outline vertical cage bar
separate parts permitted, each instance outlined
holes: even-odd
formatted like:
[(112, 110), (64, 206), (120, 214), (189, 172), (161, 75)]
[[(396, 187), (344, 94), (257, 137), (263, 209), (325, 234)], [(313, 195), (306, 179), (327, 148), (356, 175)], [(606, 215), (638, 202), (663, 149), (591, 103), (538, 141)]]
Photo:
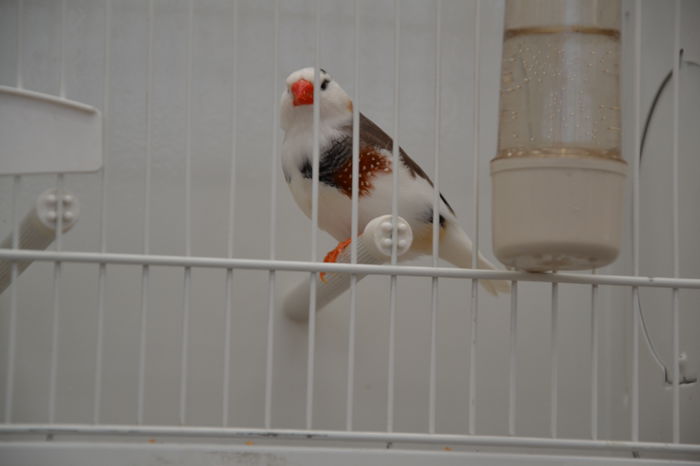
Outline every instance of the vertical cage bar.
[(353, 274), (351, 278), (350, 313), (349, 322), (348, 349), (347, 376), (346, 399), (346, 430), (351, 431), (353, 428), (354, 397), (355, 353), (355, 348), (357, 312), (357, 295), (356, 291), (357, 281), (357, 276)]
[[(633, 272), (635, 276), (639, 275), (639, 258), (640, 248), (639, 241), (640, 219), (640, 162), (641, 150), (640, 143), (641, 115), (640, 111), (641, 93), (641, 51), (642, 5), (641, 0), (637, 0), (634, 5), (634, 79), (633, 86), (634, 98), (634, 123), (633, 140), (634, 146), (633, 179), (633, 199), (632, 252)], [(630, 424), (631, 440), (637, 441), (639, 437), (639, 389), (638, 385), (639, 379), (639, 361), (638, 357), (639, 337), (639, 314), (635, 310), (635, 304), (638, 300), (638, 288), (633, 286), (631, 295), (632, 323), (632, 346), (631, 350), (632, 364), (631, 377)]]
[(680, 379), (680, 332), (679, 309), (679, 288), (673, 288), (672, 291), (672, 349), (673, 353), (672, 388), (672, 439), (673, 443), (679, 443), (681, 431), (680, 428), (680, 395), (679, 391)]
[[(13, 410), (13, 405), (15, 366), (16, 343), (17, 321), (17, 310), (18, 306), (17, 289), (18, 267), (16, 262), (11, 262), (11, 284), (14, 284), (10, 288), (10, 316), (8, 330), (7, 372), (5, 396), (5, 422), (9, 424), (12, 420)], [(20, 223), (17, 206), (21, 189), (21, 175), (15, 175), (12, 179), (12, 205), (11, 209), (12, 241), (12, 248), (16, 250), (19, 246), (19, 223)]]
[(191, 281), (191, 267), (186, 267), (184, 271), (183, 302), (182, 330), (181, 339), (181, 363), (179, 409), (179, 421), (180, 425), (186, 425), (187, 397), (187, 392), (188, 386), (187, 382), (188, 366), (189, 327), (190, 323), (190, 303)]
[[(186, 87), (186, 147), (185, 170), (185, 256), (191, 256), (191, 210), (192, 178), (191, 174), (192, 152), (192, 104), (193, 44), (194, 0), (189, 0), (188, 5), (189, 9), (188, 14), (187, 47), (186, 54), (187, 58)], [(191, 267), (185, 267), (184, 272), (183, 312), (182, 327), (181, 366), (179, 421), (181, 425), (186, 425), (187, 397), (188, 384), (187, 384), (190, 313), (191, 301), (190, 297), (191, 289)]]
[[(231, 148), (228, 201), (229, 205), (227, 239), (227, 257), (232, 258), (234, 254), (235, 216), (235, 194), (237, 128), (237, 94), (236, 90), (237, 78), (237, 43), (238, 21), (238, 0), (233, 0), (232, 22), (232, 50), (231, 119)], [(225, 322), (224, 337), (224, 358), (222, 398), (222, 426), (226, 427), (229, 423), (229, 406), (231, 346), (232, 303), (233, 293), (233, 269), (226, 269), (226, 288), (224, 318)]]
[[(320, 105), (318, 100), (318, 96), (320, 80), (320, 42), (321, 0), (316, 0), (315, 7), (315, 44), (314, 67), (314, 87), (313, 91), (314, 95), (313, 106), (313, 122), (312, 172), (312, 199), (311, 218), (312, 222), (311, 237), (311, 261), (315, 262), (317, 258), (318, 226), (318, 219), (319, 167), (320, 149), (319, 145)], [(312, 275), (311, 283), (315, 282)]]
[[(103, 153), (103, 167), (100, 171), (100, 224), (99, 229), (100, 241), (100, 252), (105, 253), (107, 250), (106, 234), (107, 226), (107, 198), (108, 176), (109, 172), (108, 167), (111, 131), (110, 130), (110, 90), (111, 84), (110, 73), (111, 31), (112, 13), (111, 0), (105, 0), (105, 25), (103, 75), (104, 73), (103, 86), (103, 107), (102, 111), (103, 129), (102, 149)], [(105, 270), (105, 265), (103, 262), (100, 266), (100, 275), (104, 280)]]
[(396, 305), (397, 298), (396, 287), (397, 276), (393, 275), (390, 278), (390, 314), (389, 318), (388, 353), (387, 395), (387, 423), (387, 432), (393, 432), (394, 426), (394, 396), (395, 374), (395, 359)]
[[(60, 306), (61, 290), (62, 263), (58, 261), (54, 263), (53, 280), (53, 305), (52, 328), (52, 340), (50, 360), (49, 405), (49, 423), (55, 422), (57, 389), (59, 344), (59, 327), (61, 310)], [(65, 176), (62, 172), (56, 175), (57, 216), (56, 223), (56, 251), (63, 251), (63, 197), (65, 190)], [(59, 79), (60, 97), (65, 99), (65, 39), (65, 0), (61, 1), (60, 35), (60, 72)]]
[(61, 12), (60, 25), (61, 23), (60, 32), (60, 59), (59, 92), (60, 98), (65, 99), (66, 97), (66, 69), (65, 58), (66, 42), (65, 38), (66, 30), (65, 23), (66, 25), (66, 0), (61, 0)]
[[(99, 228), (100, 234), (100, 249), (102, 253), (106, 252), (106, 210), (107, 168), (110, 130), (109, 125), (110, 93), (109, 94), (110, 82), (109, 72), (110, 67), (111, 0), (105, 0), (105, 20), (104, 53), (103, 108), (102, 114), (103, 122), (103, 137), (102, 146), (104, 167), (100, 172), (100, 224)], [(94, 380), (93, 419), (93, 424), (99, 424), (101, 412), (102, 380), (102, 371), (105, 297), (106, 269), (106, 263), (100, 263), (98, 269), (98, 308), (97, 327), (96, 356)]]
[[(59, 261), (54, 262), (53, 277), (53, 287), (52, 296), (53, 304), (50, 364), (49, 397), (49, 422), (53, 423), (55, 420), (58, 367), (59, 338), (60, 304), (60, 295), (62, 268), (62, 263)], [(58, 174), (56, 186), (57, 198), (56, 247), (56, 251), (61, 251), (63, 247), (62, 243), (63, 213), (64, 175)]]
[(59, 347), (58, 343), (59, 333), (60, 301), (60, 286), (61, 266), (61, 262), (55, 262), (53, 276), (53, 303), (52, 326), (50, 365), (49, 398), (49, 423), (55, 422), (58, 363), (58, 353)]
[(23, 64), (23, 59), (22, 55), (23, 53), (24, 29), (23, 25), (24, 9), (24, 0), (18, 0), (17, 5), (17, 36), (16, 55), (17, 53), (16, 62), (16, 85), (18, 89), (23, 89), (23, 76), (22, 72)]
[(435, 106), (434, 125), (433, 170), (433, 194), (432, 205), (433, 209), (432, 226), (432, 265), (437, 268), (439, 259), (439, 230), (440, 224), (439, 219), (440, 215), (439, 165), (440, 141), (441, 113), (441, 31), (442, 0), (437, 0), (435, 11), (436, 18), (435, 31), (435, 79), (434, 94)]
[(518, 298), (518, 281), (511, 281), (511, 298), (510, 321), (510, 334), (509, 353), (510, 357), (509, 374), (509, 407), (508, 412), (509, 424), (509, 435), (513, 436), (516, 435), (516, 414), (517, 374), (517, 320)]
[[(315, 42), (313, 104), (313, 136), (312, 159), (312, 202), (311, 261), (315, 262), (317, 258), (319, 191), (320, 138), (319, 134), (320, 124), (320, 104), (319, 100), (320, 72), (321, 22), (321, 1), (317, 0), (315, 7)], [(316, 299), (316, 273), (310, 273), (310, 284), (308, 334), (306, 413), (306, 429), (312, 429), (313, 407), (315, 359)]]
[(187, 57), (186, 94), (185, 111), (187, 118), (187, 126), (185, 146), (186, 147), (185, 158), (185, 255), (188, 256), (192, 255), (192, 47), (194, 27), (194, 0), (189, 0), (189, 12), (187, 18)]
[[(442, 10), (442, 0), (437, 0), (435, 8), (435, 76), (434, 96), (435, 106), (434, 125), (433, 178), (434, 182), (433, 189), (432, 248), (432, 265), (437, 268), (439, 257), (439, 231), (440, 225), (439, 170), (441, 112), (441, 36), (442, 26), (441, 22)], [(436, 426), (437, 354), (437, 322), (438, 300), (438, 277), (431, 277), (431, 326), (429, 380), (429, 433), (435, 433)]]
[[(66, 0), (61, 0), (60, 27), (59, 26), (60, 36), (59, 42), (60, 46), (59, 53), (60, 54), (59, 61), (59, 92), (62, 99), (66, 99), (65, 66), (65, 41), (66, 27), (65, 20)], [(56, 234), (56, 251), (61, 251), (63, 246), (63, 201), (65, 177), (64, 173), (58, 173), (56, 177), (57, 209)], [(55, 272), (60, 278), (60, 262), (55, 263)]]
[[(19, 276), (16, 262), (12, 262), (10, 266), (11, 285), (10, 290), (10, 320), (8, 328), (7, 375), (5, 382), (5, 422), (12, 422), (15, 379), (15, 357), (17, 341), (17, 277)], [(24, 85), (22, 70), (23, 63), (22, 56), (22, 50), (24, 31), (23, 23), (24, 15), (24, 0), (17, 0), (17, 61), (16, 80), (18, 89), (22, 89)], [(19, 216), (17, 212), (17, 205), (21, 188), (21, 176), (15, 175), (12, 180), (12, 248), (16, 250), (19, 246)]]
[(472, 280), (471, 318), (470, 335), (469, 373), (468, 375), (469, 385), (468, 404), (469, 408), (468, 419), (468, 433), (473, 436), (476, 432), (476, 387), (477, 337), (478, 315), (478, 309), (476, 296), (478, 292), (478, 280)]
[(279, 109), (277, 77), (279, 73), (278, 59), (279, 41), (279, 0), (275, 0), (274, 4), (273, 27), (273, 38), (272, 36), (273, 48), (272, 62), (273, 70), (273, 84), (271, 104), (273, 114), (271, 129), (272, 145), (270, 162), (271, 175), (270, 194), (270, 233), (269, 256), (271, 260), (276, 260), (277, 198), (277, 182), (278, 158), (278, 131)]
[[(354, 45), (353, 73), (354, 91), (354, 103), (352, 107), (353, 128), (352, 135), (352, 188), (351, 211), (351, 263), (357, 263), (357, 249), (359, 206), (359, 131), (359, 88), (360, 84), (359, 71), (360, 45), (359, 24), (359, 0), (354, 1), (354, 31), (353, 35)], [(350, 278), (350, 309), (348, 343), (347, 381), (346, 396), (346, 427), (348, 431), (352, 430), (353, 424), (355, 353), (355, 343), (357, 312), (357, 275), (352, 274)]]
[(193, 71), (193, 34), (194, 0), (189, 0), (188, 23), (187, 31), (186, 68), (186, 143), (185, 166), (185, 213), (184, 217), (185, 223), (185, 255), (190, 257), (191, 253), (192, 234), (191, 223), (191, 210), (192, 178), (191, 174), (192, 168), (192, 89)]
[(56, 392), (57, 388), (58, 351), (59, 347), (58, 343), (59, 333), (60, 301), (60, 288), (61, 266), (61, 262), (55, 262), (53, 274), (53, 303), (51, 343), (50, 366), (49, 397), (49, 423), (53, 423), (55, 419)]
[[(472, 260), (472, 268), (476, 269), (478, 265), (479, 237), (479, 172), (480, 132), (480, 35), (481, 11), (481, 0), (476, 0), (475, 4), (474, 27), (474, 59), (473, 88), (472, 92), (474, 100), (473, 123), (473, 162), (472, 175), (474, 203), (473, 207), (474, 211), (474, 238)], [(478, 305), (478, 298), (476, 302)]]
[(310, 285), (310, 295), (308, 332), (307, 353), (307, 377), (306, 384), (307, 388), (306, 395), (306, 409), (305, 416), (307, 429), (311, 429), (313, 417), (314, 374), (315, 338), (316, 316), (316, 307), (315, 303), (316, 299), (316, 274), (311, 272), (309, 277)]
[[(277, 179), (278, 155), (278, 135), (279, 105), (277, 97), (277, 91), (279, 36), (279, 0), (275, 0), (274, 7), (273, 30), (273, 73), (272, 112), (273, 116), (272, 127), (272, 139), (270, 209), (270, 260), (276, 259), (277, 204)], [(266, 361), (265, 404), (264, 422), (265, 428), (271, 428), (272, 383), (273, 373), (274, 338), (274, 314), (276, 299), (276, 273), (273, 269), (268, 272), (268, 313)]]
[[(394, 44), (393, 53), (394, 57), (393, 78), (393, 122), (392, 165), (392, 202), (391, 206), (392, 212), (392, 237), (397, 239), (397, 223), (396, 218), (399, 214), (398, 209), (398, 168), (400, 165), (399, 157), (400, 153), (399, 130), (400, 123), (399, 119), (400, 115), (399, 111), (400, 107), (400, 90), (399, 86), (400, 82), (400, 4), (399, 0), (394, 0), (393, 12), (394, 16)], [(396, 266), (397, 262), (397, 241), (392, 241), (391, 264)]]
[[(13, 231), (12, 238), (12, 249), (19, 249), (20, 225), (20, 221), (17, 206), (19, 200), (21, 189), (22, 175), (14, 175), (12, 185), (12, 208), (11, 219)], [(16, 283), (13, 277), (12, 283)], [(12, 265), (16, 267), (16, 263)]]
[(359, 138), (360, 134), (359, 121), (360, 76), (359, 72), (360, 62), (360, 23), (359, 0), (355, 0), (354, 5), (354, 31), (353, 35), (354, 45), (353, 72), (354, 94), (354, 103), (352, 107), (353, 128), (352, 135), (352, 170), (351, 229), (351, 263), (357, 263), (357, 244), (359, 213), (359, 162), (360, 142)]
[(591, 340), (590, 344), (591, 364), (591, 437), (594, 441), (598, 439), (598, 369), (599, 341), (597, 328), (598, 326), (598, 309), (597, 305), (598, 297), (598, 285), (592, 285), (591, 290), (591, 321), (590, 326)]
[[(673, 115), (672, 128), (673, 132), (672, 165), (672, 204), (673, 271), (675, 279), (680, 276), (679, 246), (679, 124), (680, 103), (679, 101), (681, 81), (682, 54), (680, 33), (681, 25), (681, 0), (675, 0), (674, 32), (673, 67)], [(679, 330), (679, 303), (678, 288), (673, 288), (672, 293), (672, 310), (673, 314), (672, 321), (673, 374), (672, 389), (672, 438), (674, 443), (680, 443), (680, 397), (679, 388), (680, 374), (679, 361), (680, 353)]]
[[(397, 238), (398, 194), (398, 173), (400, 148), (399, 137), (400, 57), (400, 4), (399, 0), (394, 0), (393, 6), (394, 22), (394, 44), (393, 53), (394, 57), (393, 96), (393, 115), (394, 119), (393, 126), (392, 163), (392, 238)], [(388, 355), (387, 394), (387, 432), (393, 432), (394, 416), (395, 355), (397, 288), (397, 275), (390, 275), (390, 284)], [(395, 240), (392, 245), (391, 258), (391, 265), (397, 264), (397, 245)]]
[(438, 280), (436, 276), (431, 279), (431, 316), (430, 345), (429, 378), (429, 394), (428, 433), (433, 435), (436, 431), (436, 426), (437, 372), (437, 320), (438, 298)]
[(65, 193), (65, 174), (59, 173), (56, 178), (56, 193), (57, 197), (56, 210), (57, 215), (56, 224), (56, 251), (59, 252), (63, 250), (63, 224), (64, 206), (62, 201)]
[(552, 283), (551, 296), (551, 338), (550, 342), (551, 364), (551, 386), (550, 390), (551, 394), (550, 421), (550, 433), (552, 438), (557, 438), (558, 404), (558, 363), (559, 329), (558, 327), (559, 313), (558, 283)]
[(138, 386), (137, 417), (137, 422), (139, 425), (143, 424), (144, 416), (145, 375), (146, 365), (147, 318), (150, 283), (150, 270), (148, 265), (142, 266), (141, 301), (140, 329), (139, 350), (139, 363)]
[(222, 418), (221, 423), (222, 427), (227, 427), (229, 423), (229, 401), (230, 381), (231, 377), (230, 372), (231, 333), (232, 317), (233, 269), (226, 269), (224, 320), (224, 340), (223, 375), (222, 398)]
[(672, 130), (672, 216), (672, 232), (673, 270), (674, 278), (680, 277), (679, 256), (679, 170), (679, 120), (680, 104), (679, 100), (681, 81), (682, 54), (680, 34), (681, 24), (681, 4), (680, 0), (675, 0), (674, 34), (673, 65), (672, 75), (673, 79), (673, 107)]
[(143, 248), (144, 254), (150, 254), (150, 228), (151, 206), (152, 141), (152, 106), (153, 78), (153, 45), (154, 13), (154, 0), (149, 0), (148, 5), (148, 30), (146, 81), (145, 110), (146, 136), (145, 183), (144, 188), (144, 217)]
[(228, 201), (229, 205), (228, 220), (227, 245), (227, 253), (229, 258), (233, 258), (234, 250), (235, 228), (236, 177), (237, 147), (237, 139), (238, 123), (237, 112), (238, 100), (237, 87), (238, 79), (237, 75), (238, 71), (238, 7), (239, 3), (238, 0), (233, 0), (232, 25), (232, 72), (231, 95), (231, 148), (229, 178), (229, 184)]
[(264, 425), (266, 429), (271, 428), (272, 406), (273, 361), (274, 357), (274, 314), (276, 303), (276, 271), (270, 270), (268, 276), (268, 298), (267, 333), (266, 363), (265, 382), (265, 398)]
[(137, 408), (137, 424), (142, 425), (144, 420), (144, 405), (145, 383), (145, 373), (146, 365), (145, 361), (146, 345), (146, 336), (149, 291), (149, 266), (145, 264), (142, 268), (141, 299), (140, 331), (139, 348), (139, 362), (138, 385)]
[[(391, 205), (392, 223), (392, 237), (397, 238), (397, 223), (396, 218), (399, 214), (398, 209), (398, 173), (400, 149), (400, 137), (399, 133), (400, 121), (400, 87), (400, 4), (399, 0), (394, 0), (393, 7), (394, 24), (393, 71), (393, 125), (392, 134), (393, 138), (392, 149), (392, 201)], [(395, 240), (392, 245), (391, 258), (391, 265), (397, 265), (397, 245)], [(393, 279), (392, 288), (392, 292), (395, 292), (395, 287), (396, 283)]]
[[(66, 60), (66, 47), (65, 43), (66, 27), (66, 0), (61, 0), (60, 9), (60, 25), (59, 29), (60, 33), (59, 44), (59, 95), (62, 100), (66, 98), (66, 78), (65, 74)], [(65, 175), (59, 172), (56, 176), (57, 208), (56, 237), (56, 251), (61, 251), (63, 248), (63, 199), (65, 183)], [(60, 268), (60, 263), (55, 264)], [(58, 273), (60, 277), (60, 269)]]
[(277, 256), (277, 181), (278, 147), (279, 115), (279, 102), (277, 96), (277, 76), (279, 73), (279, 45), (280, 9), (279, 0), (275, 0), (273, 23), (272, 48), (272, 103), (272, 150), (270, 160), (270, 260), (274, 260)]
[[(474, 84), (472, 92), (474, 98), (473, 127), (473, 170), (474, 222), (474, 239), (472, 257), (472, 268), (477, 268), (478, 263), (479, 239), (479, 167), (480, 95), (480, 40), (481, 4), (480, 0), (476, 0), (475, 4), (474, 25)], [(469, 387), (469, 396), (468, 432), (472, 435), (476, 433), (476, 383), (477, 343), (478, 307), (478, 279), (473, 279), (471, 289), (471, 306), (472, 310), (470, 344)]]
[[(633, 308), (632, 330), (631, 379), (630, 386), (631, 384), (630, 428), (632, 441), (638, 441), (639, 437), (639, 346), (639, 315)], [(632, 305), (639, 300), (639, 291), (638, 287), (632, 287)]]
[(99, 424), (101, 419), (102, 380), (102, 372), (104, 340), (104, 318), (105, 296), (106, 270), (105, 264), (101, 263), (98, 269), (98, 305), (97, 328), (96, 348), (93, 399), (93, 424)]
[[(145, 107), (146, 139), (145, 181), (144, 192), (144, 219), (143, 242), (143, 253), (146, 255), (150, 253), (150, 228), (151, 206), (152, 136), (152, 99), (153, 81), (152, 77), (153, 59), (152, 53), (153, 47), (154, 11), (154, 0), (149, 0), (148, 4), (147, 33), (148, 38), (146, 54), (146, 84)], [(137, 421), (139, 425), (143, 424), (144, 414), (145, 374), (147, 319), (150, 283), (150, 268), (145, 264), (142, 268), (141, 299), (141, 310), (139, 354), (138, 398), (137, 407)]]

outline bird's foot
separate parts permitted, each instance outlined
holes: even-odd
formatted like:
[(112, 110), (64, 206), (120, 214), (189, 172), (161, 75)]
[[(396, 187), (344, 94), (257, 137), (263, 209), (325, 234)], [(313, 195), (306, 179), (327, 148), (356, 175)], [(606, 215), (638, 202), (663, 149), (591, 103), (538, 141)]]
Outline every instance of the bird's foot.
[[(339, 242), (337, 246), (332, 250), (327, 253), (325, 257), (323, 262), (335, 263), (338, 257), (347, 246), (351, 243), (351, 239), (347, 239), (347, 240)], [(325, 283), (326, 281), (325, 272), (320, 272), (320, 280)]]

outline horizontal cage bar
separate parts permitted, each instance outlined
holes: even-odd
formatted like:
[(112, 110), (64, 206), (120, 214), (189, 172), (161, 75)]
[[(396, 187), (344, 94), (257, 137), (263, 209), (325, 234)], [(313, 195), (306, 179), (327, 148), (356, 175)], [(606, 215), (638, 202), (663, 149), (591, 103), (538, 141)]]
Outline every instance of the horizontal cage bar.
[(567, 450), (617, 451), (688, 454), (700, 453), (700, 445), (608, 440), (559, 439), (532, 437), (517, 437), (477, 435), (401, 433), (318, 430), (274, 429), (251, 429), (212, 427), (168, 426), (91, 425), (73, 424), (16, 424), (12, 425), (0, 425), (0, 434), (61, 435), (118, 436), (151, 436), (207, 438), (264, 439), (285, 440), (371, 442), (386, 444), (428, 444), (495, 447), (552, 448)]
[(360, 274), (435, 277), (471, 279), (488, 279), (533, 282), (610, 285), (615, 286), (646, 287), (689, 289), (700, 289), (700, 279), (642, 276), (565, 273), (532, 273), (501, 270), (467, 269), (442, 267), (375, 265), (276, 260), (220, 258), (193, 256), (150, 255), (134, 254), (40, 251), (0, 249), (0, 260), (86, 263), (124, 265), (145, 265), (179, 267), (291, 271), (349, 273)]

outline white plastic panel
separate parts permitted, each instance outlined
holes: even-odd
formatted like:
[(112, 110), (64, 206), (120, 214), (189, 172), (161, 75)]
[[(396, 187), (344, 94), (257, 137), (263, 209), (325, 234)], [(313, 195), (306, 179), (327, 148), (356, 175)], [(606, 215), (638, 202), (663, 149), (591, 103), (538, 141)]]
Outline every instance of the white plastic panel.
[(102, 125), (100, 112), (91, 106), (45, 94), (6, 86), (0, 86), (0, 139), (2, 143), (0, 151), (0, 175), (18, 174), (92, 172), (99, 170), (102, 165)]

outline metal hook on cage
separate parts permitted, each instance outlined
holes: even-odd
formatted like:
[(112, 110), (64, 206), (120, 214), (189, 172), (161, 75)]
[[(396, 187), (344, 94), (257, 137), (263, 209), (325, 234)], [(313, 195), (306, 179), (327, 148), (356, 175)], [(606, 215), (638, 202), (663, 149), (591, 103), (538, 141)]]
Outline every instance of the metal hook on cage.
[[(410, 249), (413, 239), (413, 233), (408, 223), (401, 217), (396, 218), (397, 237), (393, 238), (393, 227), (391, 214), (374, 218), (369, 222), (362, 233), (357, 239), (357, 263), (368, 264), (381, 264), (386, 262), (390, 259), (395, 241), (397, 257), (402, 255)], [(342, 273), (328, 272), (322, 280), (317, 273), (313, 278), (316, 282), (316, 311), (320, 310), (350, 287), (350, 273)], [(308, 321), (310, 287), (309, 278), (300, 282), (286, 294), (283, 305), (283, 311), (290, 319), (301, 322)], [(339, 255), (336, 262), (341, 263), (351, 263), (351, 250), (346, 247)], [(357, 280), (364, 278), (364, 274), (357, 274)]]
[[(63, 234), (71, 229), (78, 220), (79, 212), (79, 203), (76, 196), (63, 190), (59, 194), (57, 189), (48, 189), (38, 196), (33, 208), (22, 220), (18, 229), (18, 238), (16, 244), (18, 249), (44, 250), (55, 240), (59, 223), (58, 219), (59, 211), (62, 216), (61, 222)], [(11, 265), (12, 261), (0, 261), (0, 294), (9, 287), (13, 279)], [(9, 234), (0, 244), (0, 249), (13, 249), (13, 235)], [(31, 261), (18, 261), (17, 266), (17, 277), (31, 264)]]

